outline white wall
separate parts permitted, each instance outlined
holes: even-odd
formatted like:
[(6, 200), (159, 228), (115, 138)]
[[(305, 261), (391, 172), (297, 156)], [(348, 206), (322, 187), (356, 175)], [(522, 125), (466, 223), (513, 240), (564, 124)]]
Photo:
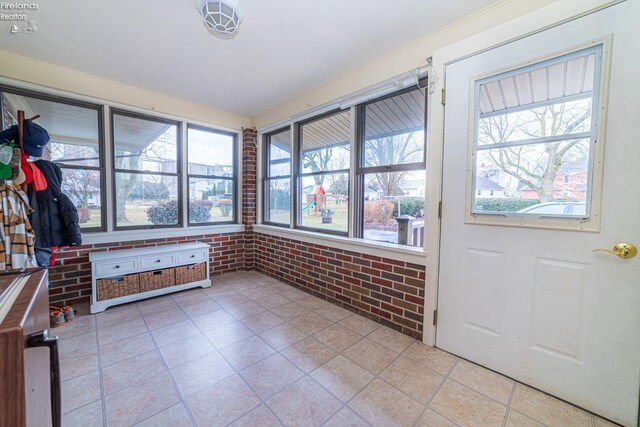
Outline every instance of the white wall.
[(250, 118), (204, 105), (169, 96), (88, 74), (3, 51), (0, 51), (0, 83), (11, 84), (16, 81), (20, 86), (38, 85), (47, 88), (63, 91), (104, 101), (154, 111), (173, 116), (236, 130), (250, 126)]

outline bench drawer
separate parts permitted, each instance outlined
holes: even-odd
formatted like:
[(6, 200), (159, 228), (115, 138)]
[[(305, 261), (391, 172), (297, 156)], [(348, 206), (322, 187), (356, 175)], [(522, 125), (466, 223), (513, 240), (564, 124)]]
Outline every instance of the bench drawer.
[(197, 250), (181, 252), (177, 254), (178, 260), (178, 264), (193, 263), (202, 262), (207, 260), (208, 256), (208, 249), (199, 249)]
[(159, 255), (145, 256), (140, 258), (141, 269), (159, 269), (175, 265), (175, 254), (157, 254)]
[(115, 260), (113, 261), (97, 263), (96, 266), (96, 273), (97, 277), (107, 277), (119, 275), (129, 273), (135, 272), (138, 268), (138, 258), (131, 258), (129, 259)]

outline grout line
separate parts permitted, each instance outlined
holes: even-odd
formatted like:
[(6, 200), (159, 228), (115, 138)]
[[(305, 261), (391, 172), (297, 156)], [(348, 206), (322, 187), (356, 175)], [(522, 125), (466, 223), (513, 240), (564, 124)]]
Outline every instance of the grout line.
[(101, 406), (102, 408), (102, 416), (103, 426), (107, 427), (108, 423), (107, 417), (106, 396), (105, 389), (104, 387), (102, 359), (101, 349), (99, 337), (100, 331), (96, 317), (94, 319), (96, 330), (97, 359), (99, 380)]
[(506, 406), (506, 409), (503, 420), (502, 427), (505, 427), (510, 413), (511, 407), (511, 406), (517, 385), (518, 384), (514, 381), (512, 385), (512, 388), (508, 402)]

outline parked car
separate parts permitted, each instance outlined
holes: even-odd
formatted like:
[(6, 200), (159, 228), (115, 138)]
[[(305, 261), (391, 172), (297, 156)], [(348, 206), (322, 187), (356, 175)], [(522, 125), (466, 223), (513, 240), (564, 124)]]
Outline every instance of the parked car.
[(574, 216), (585, 215), (586, 211), (586, 206), (585, 202), (548, 202), (532, 206), (518, 211), (520, 213), (525, 213), (543, 215), (572, 215)]

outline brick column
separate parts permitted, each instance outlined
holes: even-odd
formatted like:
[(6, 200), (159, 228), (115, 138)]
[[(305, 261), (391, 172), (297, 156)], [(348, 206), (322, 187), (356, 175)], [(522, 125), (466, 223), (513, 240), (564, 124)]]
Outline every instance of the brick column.
[(254, 235), (252, 227), (256, 223), (257, 205), (256, 201), (257, 193), (257, 130), (248, 128), (243, 130), (243, 166), (242, 175), (243, 179), (242, 198), (242, 221), (245, 226), (245, 251), (244, 266), (245, 270), (252, 270), (255, 268), (254, 257)]

